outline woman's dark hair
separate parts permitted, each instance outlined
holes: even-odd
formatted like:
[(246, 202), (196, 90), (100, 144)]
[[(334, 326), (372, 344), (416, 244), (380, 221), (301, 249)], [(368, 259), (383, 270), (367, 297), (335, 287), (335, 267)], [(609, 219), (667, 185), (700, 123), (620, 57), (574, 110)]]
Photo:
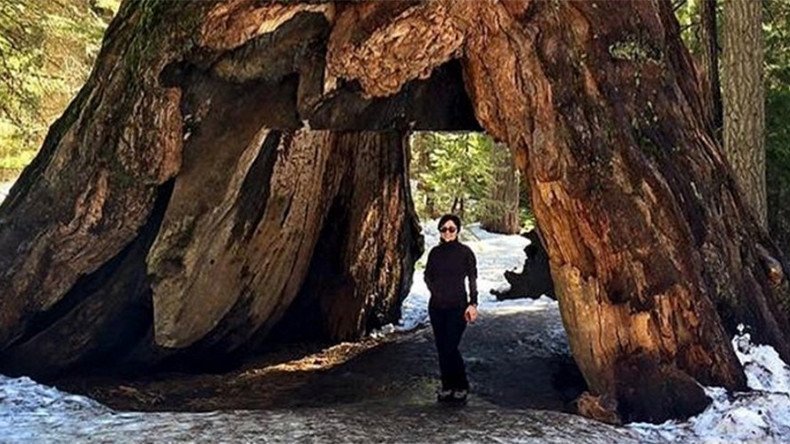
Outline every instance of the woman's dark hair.
[(457, 228), (460, 233), (461, 225), (461, 221), (459, 217), (453, 214), (444, 214), (439, 220), (438, 225), (438, 229), (442, 229), (441, 228), (448, 220), (453, 222)]

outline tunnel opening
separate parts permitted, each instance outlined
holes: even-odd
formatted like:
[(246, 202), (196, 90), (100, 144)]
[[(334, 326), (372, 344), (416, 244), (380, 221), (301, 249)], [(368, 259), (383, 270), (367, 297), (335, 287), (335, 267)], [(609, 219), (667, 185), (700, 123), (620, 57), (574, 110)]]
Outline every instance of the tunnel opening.
[[(211, 405), (227, 408), (252, 407), (317, 406), (360, 401), (430, 397), (438, 379), (438, 365), (430, 331), (426, 326), (427, 295), (412, 290), (423, 285), (420, 269), (436, 237), (424, 242), (440, 212), (460, 213), (469, 224), (480, 229), (479, 216), (494, 208), (484, 202), (485, 182), (494, 182), (496, 154), (510, 151), (486, 135), (476, 119), (465, 87), (460, 61), (454, 59), (436, 68), (428, 78), (409, 81), (397, 95), (366, 99), (358, 83), (346, 83), (319, 107), (308, 110), (298, 106), (305, 78), (288, 74), (275, 79), (231, 81), (214, 71), (183, 63), (169, 74), (168, 81), (183, 84), (185, 114), (189, 116), (189, 143), (200, 144), (202, 150), (214, 150), (207, 128), (222, 132), (215, 122), (229, 119), (221, 109), (243, 99), (256, 125), (273, 129), (260, 140), (278, 139), (272, 143), (261, 143), (257, 153), (246, 162), (266, 155), (276, 178), (278, 168), (305, 175), (305, 168), (287, 170), (290, 156), (301, 156), (302, 147), (292, 137), (300, 120), (325, 142), (308, 156), (325, 151), (324, 186), (317, 196), (325, 200), (325, 214), (315, 222), (315, 245), (301, 256), (309, 258), (293, 296), (283, 296), (269, 322), (253, 324), (250, 318), (254, 298), (236, 305), (205, 338), (175, 352), (144, 344), (124, 359), (138, 371), (129, 381), (145, 393), (174, 371), (205, 375), (206, 380), (196, 384), (207, 390), (232, 385), (232, 396), (216, 395)], [(490, 312), (489, 325), (469, 329), (468, 373), (480, 397), (500, 406), (574, 411), (571, 403), (587, 387), (566, 346), (558, 313), (537, 316), (538, 322), (529, 323), (533, 308), (512, 305)], [(245, 243), (254, 244), (261, 230), (275, 236), (293, 215), (296, 195), (286, 195), (264, 181), (268, 203), (255, 218), (260, 226), (245, 224)], [(104, 391), (93, 382), (67, 377), (61, 383), (91, 393), (112, 406), (140, 409), (193, 409), (176, 404), (190, 384), (175, 384), (152, 405)], [(251, 101), (250, 88), (277, 98), (277, 107), (261, 108), (270, 101)], [(157, 375), (143, 383), (136, 377), (148, 373), (144, 362), (154, 355)], [(195, 150), (187, 150), (185, 170), (191, 172), (191, 162), (205, 166)], [(523, 263), (523, 246), (512, 246), (507, 255), (516, 259), (513, 266)], [(414, 322), (405, 332), (381, 336), (399, 322)], [(254, 171), (239, 170), (247, 186), (262, 181), (248, 178)], [(186, 189), (200, 187), (200, 176), (192, 172), (192, 185), (175, 185)], [(529, 216), (517, 208), (518, 233)], [(446, 186), (431, 198), (425, 184)], [(480, 292), (485, 304), (494, 300), (487, 286)], [(215, 110), (200, 108), (207, 97), (215, 101)], [(506, 158), (511, 176), (517, 169), (512, 155)], [(468, 229), (463, 231), (466, 241), (481, 241)], [(249, 395), (254, 388), (268, 390), (269, 396)], [(440, 164), (445, 170), (437, 177), (428, 177)], [(522, 191), (517, 207), (527, 201)], [(293, 269), (283, 269), (296, 282)], [(177, 200), (171, 208), (184, 208)], [(294, 286), (285, 282), (284, 291)]]
[[(519, 193), (515, 203), (519, 225), (510, 235), (490, 233), (481, 226), (480, 217), (492, 209), (489, 185), (497, 182), (495, 170), (504, 168), (494, 162), (511, 163), (509, 173), (516, 171), (513, 156), (496, 156), (509, 149), (479, 131), (413, 131), (403, 133), (407, 181), (415, 218), (422, 226), (423, 254), (416, 258), (411, 283), (389, 314), (369, 316), (350, 336), (334, 336), (328, 324), (332, 307), (344, 292), (353, 295), (353, 288), (337, 256), (339, 246), (349, 235), (340, 228), (346, 226), (348, 217), (342, 205), (334, 205), (327, 218), (337, 223), (325, 223), (321, 238), (328, 241), (317, 246), (306, 283), (282, 319), (274, 328), (260, 351), (271, 356), (287, 356), (307, 367), (311, 364), (327, 374), (299, 390), (296, 396), (306, 407), (365, 401), (395, 396), (402, 391), (413, 397), (432, 393), (438, 381), (438, 363), (427, 318), (428, 293), (421, 275), (428, 252), (439, 241), (435, 222), (442, 213), (460, 213), (470, 225), (462, 231), (462, 240), (483, 249), (485, 281), (480, 296), (487, 326), (472, 326), (465, 335), (467, 368), (478, 395), (495, 404), (515, 408), (537, 408), (575, 412), (574, 401), (588, 388), (570, 353), (556, 303), (544, 297), (532, 304), (530, 299), (500, 303), (490, 290), (502, 290), (503, 273), (525, 266), (525, 250), (531, 242), (541, 242), (532, 230), (534, 223), (525, 194)], [(441, 197), (430, 197), (424, 183), (436, 183), (436, 178), (429, 178), (431, 165), (446, 164), (440, 179), (449, 179)], [(487, 170), (475, 173), (470, 162), (477, 156), (488, 156), (475, 167)], [(345, 360), (333, 355), (345, 349), (353, 350), (351, 359)], [(414, 345), (408, 339), (384, 340), (382, 333), (398, 338), (416, 336)], [(367, 351), (359, 352), (346, 341), (358, 344)], [(452, 194), (464, 188), (471, 188), (473, 193)], [(548, 265), (546, 261), (540, 264), (549, 280)], [(531, 296), (527, 294), (511, 294), (510, 299)], [(363, 345), (383, 341), (380, 347)], [(280, 401), (289, 406), (292, 401), (281, 397)], [(392, 376), (390, 383), (380, 379)]]

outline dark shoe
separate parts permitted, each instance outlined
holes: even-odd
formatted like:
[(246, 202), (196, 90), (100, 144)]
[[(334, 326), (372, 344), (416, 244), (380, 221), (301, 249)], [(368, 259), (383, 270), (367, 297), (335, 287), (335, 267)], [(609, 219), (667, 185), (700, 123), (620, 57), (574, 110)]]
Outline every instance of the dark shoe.
[(437, 401), (440, 402), (451, 402), (453, 399), (453, 391), (449, 390), (444, 390), (440, 389), (436, 391), (437, 395)]
[(451, 398), (452, 396), (452, 402), (457, 403), (465, 403), (467, 400), (468, 390), (453, 390), (452, 393)]

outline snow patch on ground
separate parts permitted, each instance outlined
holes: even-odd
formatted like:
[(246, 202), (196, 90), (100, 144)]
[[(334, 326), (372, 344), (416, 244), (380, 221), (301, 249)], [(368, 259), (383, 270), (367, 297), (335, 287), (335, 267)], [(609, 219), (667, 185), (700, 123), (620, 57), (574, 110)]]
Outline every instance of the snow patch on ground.
[(0, 203), (2, 203), (5, 199), (9, 193), (11, 188), (12, 187), (14, 182), (0, 182)]
[(706, 387), (706, 392), (713, 400), (712, 404), (702, 413), (682, 423), (671, 421), (658, 425), (636, 423), (629, 426), (647, 439), (680, 442), (698, 441), (709, 442), (790, 442), (790, 367), (781, 360), (777, 352), (770, 346), (752, 344), (748, 333), (734, 337), (732, 343), (737, 356), (744, 368), (748, 385), (754, 391), (730, 393), (720, 387)]

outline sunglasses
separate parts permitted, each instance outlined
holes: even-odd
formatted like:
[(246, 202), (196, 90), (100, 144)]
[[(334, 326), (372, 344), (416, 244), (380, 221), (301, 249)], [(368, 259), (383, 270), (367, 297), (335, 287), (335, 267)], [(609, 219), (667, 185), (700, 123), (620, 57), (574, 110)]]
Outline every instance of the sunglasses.
[(454, 233), (456, 232), (456, 228), (451, 226), (452, 227), (442, 227), (440, 230), (441, 233), (449, 232), (450, 233)]

